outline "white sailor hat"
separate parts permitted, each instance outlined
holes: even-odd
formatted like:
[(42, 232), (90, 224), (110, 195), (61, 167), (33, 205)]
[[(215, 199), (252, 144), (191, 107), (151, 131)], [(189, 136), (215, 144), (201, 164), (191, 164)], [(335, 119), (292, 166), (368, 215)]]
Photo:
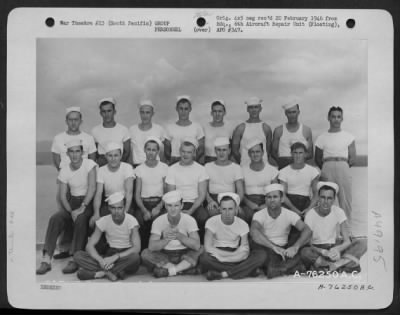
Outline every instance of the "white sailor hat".
[(153, 108), (153, 110), (155, 106), (154, 105), (152, 101), (148, 99), (144, 99), (146, 100), (141, 100), (138, 105), (139, 110), (142, 106), (149, 106)]
[(116, 192), (112, 194), (106, 199), (104, 200), (110, 205), (116, 204), (117, 203), (123, 200), (124, 198), (125, 197), (123, 192)]
[(225, 107), (225, 101), (222, 99), (216, 99), (212, 101), (212, 104), (217, 103), (219, 103)]
[(292, 101), (294, 102), (285, 103), (287, 104), (282, 105), (282, 107), (285, 111), (290, 109), (296, 106), (298, 106), (298, 102), (296, 101)]
[(81, 111), (80, 107), (74, 106), (66, 108), (66, 115), (67, 115), (71, 112), (77, 112), (81, 113)]
[(266, 186), (265, 190), (265, 194), (267, 194), (273, 191), (282, 191), (283, 193), (284, 189), (283, 185), (274, 183), (275, 184), (271, 184), (267, 186)]
[(179, 95), (181, 96), (177, 96), (177, 103), (181, 101), (182, 100), (186, 100), (190, 102), (191, 104), (191, 97), (188, 95)]
[(182, 195), (180, 190), (173, 190), (175, 191), (171, 191), (163, 195), (162, 200), (167, 204), (169, 204), (177, 202), (181, 200), (182, 200)]
[(258, 138), (254, 138), (254, 139), (248, 142), (246, 146), (247, 150), (249, 150), (255, 146), (259, 144), (263, 144), (264, 141), (262, 139)]
[(339, 191), (339, 186), (335, 183), (333, 182), (321, 181), (317, 183), (317, 190), (319, 193), (320, 188), (324, 186), (328, 186), (334, 189), (336, 193), (336, 195)]
[(262, 99), (261, 99), (258, 97), (254, 96), (249, 98), (245, 101), (245, 104), (248, 106), (256, 105), (260, 105), (262, 103)]
[(197, 139), (196, 139), (193, 137), (184, 137), (181, 142), (181, 143), (186, 142), (188, 142), (194, 145), (197, 150), (199, 144), (198, 143)]
[(65, 145), (67, 148), (68, 149), (75, 146), (82, 146), (82, 140), (78, 138), (74, 138), (65, 143)]
[(222, 193), (219, 193), (217, 199), (219, 204), (220, 203), (221, 203), (222, 198), (227, 197), (228, 197), (232, 198), (235, 202), (237, 206), (240, 204), (240, 198), (238, 194), (230, 192), (226, 192)]
[(145, 141), (144, 146), (145, 147), (147, 143), (147, 142), (151, 141), (155, 141), (158, 144), (159, 148), (160, 148), (162, 144), (160, 139), (158, 137), (152, 136), (148, 136)]
[(108, 102), (106, 103), (111, 103), (115, 105), (116, 105), (116, 102), (114, 98), (112, 97), (108, 97), (104, 98), (98, 101), (98, 103), (99, 107), (102, 103)]
[(111, 142), (107, 142), (104, 147), (105, 147), (105, 153), (107, 153), (111, 151), (119, 149), (122, 150), (121, 144), (120, 144), (116, 142), (110, 141)]
[(228, 145), (230, 144), (229, 138), (225, 137), (217, 137), (214, 141), (214, 147), (216, 147)]

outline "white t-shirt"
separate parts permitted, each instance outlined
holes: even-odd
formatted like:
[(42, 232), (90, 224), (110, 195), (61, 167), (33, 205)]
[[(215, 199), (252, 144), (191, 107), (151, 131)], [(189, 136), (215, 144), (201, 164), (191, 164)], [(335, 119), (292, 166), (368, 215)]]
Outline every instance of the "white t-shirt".
[(187, 137), (191, 137), (199, 140), (204, 137), (204, 133), (202, 128), (200, 124), (193, 122), (187, 126), (180, 126), (175, 123), (166, 126), (166, 137), (171, 143), (171, 157), (179, 157), (180, 155), (179, 150), (182, 140)]
[(126, 140), (130, 139), (129, 131), (126, 127), (118, 123), (114, 127), (110, 128), (105, 128), (102, 124), (95, 126), (92, 130), (92, 134), (94, 138), (96, 143), (98, 143), (98, 153), (104, 155), (106, 151), (105, 152), (105, 147), (108, 142), (115, 142), (120, 144), (122, 151), (123, 149), (123, 144)]
[(224, 247), (237, 248), (239, 245), (241, 237), (249, 233), (249, 227), (245, 221), (238, 217), (234, 217), (234, 221), (231, 225), (227, 225), (222, 222), (221, 215), (217, 215), (208, 219), (206, 223), (205, 228), (209, 230), (213, 233), (215, 247)]
[(319, 148), (323, 151), (323, 158), (334, 157), (339, 157), (348, 158), (348, 146), (355, 140), (354, 136), (347, 132), (343, 130), (339, 132), (325, 132), (320, 135), (315, 142), (315, 146)]
[(279, 171), (279, 177), (278, 175), (279, 180), (286, 182), (288, 186), (288, 193), (293, 194), (305, 196), (310, 196), (311, 184), (312, 182), (320, 173), (318, 169), (307, 164), (301, 169), (294, 169), (289, 165)]
[(125, 190), (125, 180), (129, 178), (135, 178), (134, 172), (132, 167), (129, 163), (121, 162), (119, 169), (117, 171), (113, 172), (109, 170), (108, 165), (105, 165), (99, 168), (97, 176), (97, 183), (104, 184), (104, 188), (105, 196), (107, 197), (116, 192), (120, 192)]
[(126, 213), (125, 218), (121, 225), (115, 224), (112, 218), (111, 214), (106, 216), (102, 217), (96, 221), (96, 225), (99, 229), (101, 231), (105, 233), (106, 239), (110, 247), (114, 248), (118, 248), (122, 249), (132, 247), (131, 236), (132, 231), (138, 224), (137, 220), (130, 214)]
[(215, 151), (214, 148), (214, 142), (217, 137), (225, 137), (231, 140), (234, 127), (230, 122), (226, 121), (225, 120), (223, 125), (219, 127), (213, 127), (208, 121), (208, 123), (204, 125), (205, 145), (205, 155), (208, 156), (212, 157), (216, 157)]
[[(142, 131), (137, 124), (134, 125), (129, 128), (129, 132), (131, 141), (131, 151), (133, 158), (133, 164), (141, 164), (146, 160), (146, 156), (144, 150), (144, 146), (145, 142), (149, 136), (153, 136), (158, 138), (162, 143), (165, 138), (165, 132), (163, 128), (158, 124), (152, 123), (152, 127), (148, 130)], [(160, 148), (161, 151), (164, 148)], [(157, 158), (159, 161), (159, 156)]]
[(135, 170), (136, 177), (140, 178), (142, 186), (141, 189), (141, 198), (156, 197), (162, 197), (164, 193), (164, 180), (167, 175), (168, 170), (168, 166), (164, 163), (159, 161), (157, 165), (153, 168), (149, 167), (144, 163), (138, 166)]
[(83, 159), (82, 163), (79, 169), (75, 170), (71, 170), (70, 166), (69, 164), (62, 168), (59, 173), (58, 178), (60, 181), (68, 185), (70, 189), (72, 196), (85, 196), (87, 192), (88, 188), (88, 175), (91, 170), (98, 165), (93, 161), (89, 159)]
[(209, 193), (216, 194), (224, 192), (236, 192), (235, 185), (235, 181), (243, 179), (241, 167), (237, 164), (232, 162), (231, 164), (223, 166), (217, 165), (213, 162), (205, 164), (205, 169), (210, 179), (209, 182)]
[(323, 217), (318, 214), (314, 208), (307, 213), (305, 217), (305, 222), (309, 227), (312, 231), (312, 235), (311, 244), (335, 244), (337, 236), (337, 225), (343, 223), (346, 219), (346, 215), (342, 209), (332, 204), (331, 211), (327, 216)]
[(96, 146), (94, 140), (92, 136), (82, 131), (77, 135), (69, 135), (65, 131), (55, 136), (52, 144), (51, 151), (52, 152), (60, 155), (61, 159), (60, 165), (60, 169), (69, 164), (70, 162), (69, 156), (67, 154), (67, 150), (66, 143), (67, 143), (74, 139), (78, 139), (82, 141), (83, 149), (83, 153), (82, 158), (88, 158), (88, 155), (96, 152)]
[(285, 246), (288, 241), (288, 237), (291, 227), (297, 223), (300, 218), (297, 214), (283, 207), (282, 206), (280, 215), (275, 219), (270, 216), (268, 212), (267, 208), (263, 209), (259, 211), (254, 214), (253, 219), (254, 220), (260, 223), (264, 230), (264, 234), (270, 241), (279, 246)]
[(261, 195), (265, 195), (265, 190), (267, 186), (271, 184), (272, 180), (276, 178), (278, 174), (277, 168), (266, 163), (264, 169), (260, 171), (255, 171), (250, 168), (250, 164), (244, 165), (242, 166), (243, 176), (244, 178), (245, 194), (250, 195), (256, 194)]
[(182, 197), (184, 202), (194, 202), (194, 200), (198, 198), (198, 185), (199, 183), (209, 179), (204, 167), (196, 162), (188, 166), (183, 166), (178, 162), (169, 167), (166, 178), (166, 183), (171, 185), (175, 185), (177, 190), (180, 190), (182, 193)]
[[(187, 236), (189, 236), (190, 233), (198, 231), (198, 227), (195, 219), (189, 215), (184, 213), (180, 213), (181, 217), (178, 225), (174, 229)], [(160, 235), (163, 240), (163, 232), (164, 232), (171, 228), (170, 224), (168, 220), (168, 214), (163, 214), (154, 220), (152, 226), (151, 233), (156, 235)], [(163, 249), (169, 250), (173, 250), (186, 249), (187, 247), (182, 243), (178, 240), (171, 240)]]

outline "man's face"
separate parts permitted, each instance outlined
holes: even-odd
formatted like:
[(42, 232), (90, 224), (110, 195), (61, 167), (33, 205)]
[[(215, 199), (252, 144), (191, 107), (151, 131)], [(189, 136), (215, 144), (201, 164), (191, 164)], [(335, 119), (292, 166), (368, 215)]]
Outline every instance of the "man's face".
[(262, 147), (261, 149), (261, 145), (257, 145), (253, 147), (248, 151), (248, 153), (250, 158), (252, 162), (259, 162), (262, 160), (264, 153)]
[(82, 150), (81, 146), (75, 146), (68, 148), (67, 153), (71, 161), (71, 162), (75, 164), (80, 162), (82, 159)]
[(279, 209), (280, 208), (283, 201), (283, 197), (281, 197), (281, 194), (279, 190), (270, 192), (266, 195), (266, 202), (268, 209), (273, 210)]
[(100, 115), (102, 116), (104, 124), (105, 123), (107, 123), (114, 122), (114, 118), (116, 111), (114, 108), (113, 104), (109, 103), (105, 103), (107, 104), (101, 105), (100, 110)]
[(182, 164), (187, 165), (191, 163), (195, 158), (195, 147), (192, 145), (181, 145), (180, 150), (180, 155), (182, 163)]
[(252, 118), (259, 118), (260, 113), (262, 109), (261, 104), (257, 104), (259, 105), (251, 105), (247, 106), (247, 112), (249, 113), (249, 117)]
[(105, 154), (109, 167), (110, 166), (114, 168), (118, 167), (120, 164), (122, 156), (121, 151), (120, 149), (116, 149), (108, 152)]
[(66, 118), (66, 122), (68, 129), (68, 131), (72, 132), (76, 132), (79, 131), (80, 126), (82, 122), (81, 115), (79, 112), (71, 112), (67, 114)]
[(157, 156), (159, 152), (159, 149), (157, 144), (152, 142), (148, 142), (145, 147), (145, 149), (146, 159), (149, 160), (153, 161), (156, 160)]
[(124, 221), (125, 215), (124, 206), (124, 200), (121, 200), (120, 202), (110, 205), (108, 205), (109, 210), (111, 214), (113, 220), (116, 224), (120, 224)]
[(150, 123), (154, 114), (153, 107), (148, 105), (144, 105), (140, 107), (139, 112), (142, 123)]
[(298, 117), (300, 112), (296, 105), (295, 107), (290, 108), (287, 110), (285, 110), (285, 114), (288, 120), (288, 123), (297, 123), (298, 121)]
[(225, 111), (223, 106), (221, 105), (214, 105), (212, 108), (211, 114), (213, 119), (213, 122), (222, 122), (225, 115)]
[(294, 164), (300, 164), (304, 163), (305, 159), (305, 153), (304, 148), (300, 147), (301, 148), (297, 148), (291, 152), (293, 159)]
[(180, 214), (181, 211), (183, 207), (183, 204), (181, 200), (171, 203), (165, 203), (165, 207), (167, 211), (169, 216), (175, 217)]
[(179, 120), (188, 120), (191, 111), (191, 107), (190, 103), (186, 102), (180, 102), (176, 107), (176, 112), (177, 110)]
[(230, 152), (230, 150), (229, 145), (225, 145), (221, 146), (215, 147), (215, 151), (216, 155), (218, 161), (224, 161), (228, 160)]
[(334, 202), (335, 198), (334, 192), (331, 190), (320, 190), (319, 195), (319, 199), (320, 209), (324, 214), (328, 214), (329, 213)]
[(237, 207), (234, 201), (232, 200), (225, 200), (221, 202), (220, 206), (221, 218), (223, 223), (226, 224), (232, 224), (234, 220), (234, 218), (237, 212)]
[(330, 126), (336, 128), (340, 128), (343, 120), (343, 116), (341, 112), (339, 111), (332, 111), (329, 116), (328, 119), (330, 123)]

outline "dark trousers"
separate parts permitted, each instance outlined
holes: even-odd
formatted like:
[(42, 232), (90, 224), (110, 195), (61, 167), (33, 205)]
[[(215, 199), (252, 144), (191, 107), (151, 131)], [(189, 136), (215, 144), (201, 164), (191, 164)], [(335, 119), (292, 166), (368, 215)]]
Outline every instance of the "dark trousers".
[[(140, 264), (140, 255), (137, 253), (133, 253), (125, 257), (121, 257), (115, 262), (113, 267), (110, 271), (116, 275), (124, 271), (127, 274), (132, 274), (136, 273), (139, 268)], [(96, 260), (85, 251), (79, 251), (74, 254), (74, 259), (77, 264), (83, 269), (96, 272), (98, 271), (102, 271), (103, 269)], [(123, 249), (111, 248), (109, 247), (103, 257), (108, 257), (120, 252), (127, 250)]]
[[(290, 200), (295, 207), (301, 211), (305, 210), (310, 204), (311, 201), (309, 196), (298, 195), (294, 194), (287, 194), (288, 199)], [(288, 238), (288, 242), (289, 246), (293, 245), (297, 240), (299, 237), (301, 233), (298, 229), (293, 226), (292, 225)]]
[(99, 166), (100, 167), (106, 165), (108, 162), (105, 156), (106, 155), (101, 154), (97, 154), (97, 156), (96, 161)]
[[(70, 250), (69, 249), (70, 254), (74, 254), (76, 251), (83, 250), (87, 244), (88, 232), (89, 229), (88, 224), (93, 212), (92, 204), (91, 203), (85, 208), (84, 212), (79, 215), (74, 222), (69, 212), (65, 210), (60, 210), (51, 216), (47, 228), (43, 253), (47, 253), (51, 257), (52, 257), (56, 248), (57, 240), (61, 233), (64, 232), (64, 240), (72, 239)], [(72, 209), (78, 209), (84, 200), (84, 196), (71, 196), (69, 203)]]
[(215, 270), (220, 272), (224, 271), (228, 273), (229, 278), (235, 279), (239, 279), (247, 277), (256, 269), (264, 265), (266, 257), (267, 257), (265, 251), (256, 249), (251, 251), (247, 259), (246, 259), (241, 262), (235, 263), (221, 262), (217, 259), (209, 254), (210, 253), (204, 252), (200, 257), (200, 264), (203, 273), (209, 270)]
[(204, 164), (218, 160), (217, 159), (217, 157), (209, 156), (205, 156), (204, 160)]
[[(242, 203), (241, 212), (238, 216), (243, 219), (246, 223), (250, 225), (252, 220), (252, 218), (255, 212), (247, 206)], [(255, 195), (246, 195), (246, 198), (255, 203), (259, 206), (263, 204), (265, 204), (265, 195), (258, 195), (253, 194)]]
[[(203, 244), (204, 237), (205, 231), (205, 224), (209, 217), (210, 217), (208, 211), (203, 206), (199, 206), (192, 215), (193, 217), (196, 221), (199, 228), (199, 234), (201, 243)], [(184, 202), (183, 206), (183, 210), (186, 210), (190, 208), (193, 204), (192, 202)]]

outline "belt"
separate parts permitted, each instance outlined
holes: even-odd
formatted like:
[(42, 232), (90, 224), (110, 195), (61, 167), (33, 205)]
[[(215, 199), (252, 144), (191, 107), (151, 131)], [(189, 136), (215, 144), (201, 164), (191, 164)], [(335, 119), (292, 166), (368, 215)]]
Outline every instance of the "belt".
[(157, 202), (161, 201), (161, 197), (148, 197), (146, 198), (142, 198), (143, 201), (150, 202)]
[(324, 162), (331, 161), (343, 161), (348, 162), (348, 158), (340, 157), (328, 157), (323, 159)]

